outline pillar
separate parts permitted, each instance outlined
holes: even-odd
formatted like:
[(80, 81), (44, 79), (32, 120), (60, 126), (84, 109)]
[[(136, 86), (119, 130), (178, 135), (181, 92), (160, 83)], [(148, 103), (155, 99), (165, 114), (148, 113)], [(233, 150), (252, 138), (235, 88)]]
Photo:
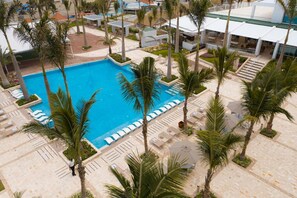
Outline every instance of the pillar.
[(226, 46), (228, 50), (230, 47), (232, 38), (232, 34), (228, 33), (227, 40), (227, 46)]
[(249, 17), (254, 18), (256, 7), (256, 5), (253, 5), (252, 7), (251, 16)]
[(125, 27), (125, 35), (128, 36), (129, 34), (129, 27)]
[(201, 32), (201, 37), (200, 42), (203, 44), (205, 44), (206, 36), (206, 30), (205, 30)]
[(100, 27), (101, 25), (101, 20), (99, 18), (97, 21), (97, 27)]
[(261, 48), (262, 44), (262, 39), (260, 38), (259, 37), (256, 48), (255, 53), (256, 56), (260, 55)]
[(272, 59), (276, 59), (277, 54), (279, 50), (280, 45), (278, 40), (277, 43), (276, 42), (275, 47), (273, 52)]

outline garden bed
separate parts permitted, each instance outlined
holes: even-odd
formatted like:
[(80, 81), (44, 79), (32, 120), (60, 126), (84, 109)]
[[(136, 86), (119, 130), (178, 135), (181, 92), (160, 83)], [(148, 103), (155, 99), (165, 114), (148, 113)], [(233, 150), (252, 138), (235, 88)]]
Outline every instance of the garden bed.
[[(82, 141), (82, 149), (81, 154), (82, 160), (85, 160), (96, 154), (98, 152), (86, 141)], [(71, 160), (75, 158), (74, 155), (74, 153), (72, 149), (70, 148), (68, 148), (64, 151), (63, 152), (64, 156), (69, 160)]]
[(201, 85), (201, 86), (197, 88), (194, 92), (195, 95), (197, 95), (201, 93), (207, 89), (205, 86)]
[(1, 180), (0, 181), (0, 192), (4, 190), (5, 188)]
[(277, 135), (277, 132), (274, 130), (273, 129), (270, 131), (265, 128), (263, 128), (260, 132), (260, 134), (272, 139)]
[(38, 104), (42, 102), (41, 98), (40, 98), (35, 94), (34, 94), (30, 96), (29, 99), (30, 100), (26, 100), (23, 98), (16, 101), (15, 102), (16, 105), (20, 108), (27, 108), (34, 105)]
[(176, 83), (178, 82), (178, 77), (174, 75), (172, 75), (171, 78), (171, 80), (167, 79), (167, 77), (166, 76), (162, 77), (159, 81), (160, 83), (166, 86), (171, 86)]
[(244, 168), (247, 168), (252, 162), (252, 160), (246, 156), (244, 160), (241, 160), (240, 158), (240, 154), (238, 154), (232, 161), (238, 165)]
[[(86, 198), (94, 198), (94, 197), (91, 192), (87, 190), (86, 193)], [(81, 198), (81, 192), (79, 192), (75, 194), (70, 197), (71, 198)]]
[(113, 54), (109, 54), (108, 57), (111, 61), (120, 66), (123, 66), (131, 63), (131, 59), (127, 57), (126, 56), (126, 60), (124, 63), (122, 60), (122, 55), (114, 53)]

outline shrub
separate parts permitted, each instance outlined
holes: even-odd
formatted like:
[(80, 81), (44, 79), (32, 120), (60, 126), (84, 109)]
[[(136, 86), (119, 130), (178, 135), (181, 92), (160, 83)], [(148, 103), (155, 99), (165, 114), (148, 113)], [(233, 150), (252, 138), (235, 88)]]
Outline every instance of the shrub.
[(126, 37), (127, 38), (135, 41), (139, 41), (138, 40), (135, 34), (131, 34)]
[(197, 88), (194, 92), (194, 94), (198, 94), (202, 92), (207, 89), (205, 86), (201, 85), (201, 86)]
[(173, 81), (177, 79), (178, 77), (174, 75), (171, 75), (171, 79), (170, 80), (166, 78), (168, 77), (166, 76), (162, 77), (161, 80), (168, 83)]
[(272, 129), (270, 132), (267, 128), (263, 128), (260, 132), (260, 134), (261, 134), (269, 138), (273, 139), (277, 134), (278, 133), (274, 130)]
[[(82, 160), (84, 160), (92, 156), (98, 152), (90, 145), (89, 145), (87, 141), (82, 141), (82, 145), (81, 149), (82, 147), (81, 154)], [(68, 147), (64, 152), (63, 150), (63, 153), (68, 160), (71, 160), (75, 158), (74, 156), (74, 152), (73, 152), (72, 148)]]
[(4, 190), (5, 188), (1, 180), (0, 181), (0, 192)]
[[(122, 55), (114, 53), (112, 54), (109, 55), (109, 56), (116, 61), (120, 63), (124, 63), (122, 60)], [(131, 60), (130, 58), (126, 57), (126, 61), (124, 62), (127, 62)]]
[(241, 167), (246, 168), (251, 164), (252, 160), (246, 156), (242, 161), (240, 158), (240, 154), (238, 154), (232, 161), (240, 166), (243, 166)]
[(207, 53), (213, 55), (216, 50), (214, 49), (209, 49), (208, 48)]
[[(81, 198), (81, 192), (79, 192), (75, 194), (70, 197), (71, 198)], [(94, 197), (91, 192), (87, 190), (86, 195), (87, 193), (86, 197), (89, 198), (94, 198)]]
[(38, 100), (38, 97), (35, 95), (31, 95), (28, 100), (27, 100), (23, 98), (16, 101), (16, 103), (19, 105), (17, 106), (22, 106), (31, 102)]
[(129, 27), (129, 32), (133, 33), (136, 34), (134, 33), (139, 33), (139, 29), (135, 27)]

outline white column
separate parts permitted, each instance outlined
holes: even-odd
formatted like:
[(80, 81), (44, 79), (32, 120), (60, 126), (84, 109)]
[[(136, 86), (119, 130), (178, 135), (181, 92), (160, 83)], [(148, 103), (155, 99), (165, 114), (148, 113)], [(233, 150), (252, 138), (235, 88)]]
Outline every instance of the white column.
[(126, 27), (125, 30), (125, 35), (128, 36), (129, 34), (129, 27)]
[(112, 26), (112, 32), (115, 33), (115, 28), (116, 27)]
[(97, 27), (100, 27), (101, 25), (101, 20), (99, 18), (97, 21)]
[(254, 18), (256, 7), (254, 4), (252, 7), (251, 16), (249, 17)]
[(260, 53), (262, 44), (262, 40), (263, 39), (259, 38), (257, 44), (255, 52), (255, 54), (257, 57)]
[(227, 40), (227, 46), (226, 46), (228, 50), (230, 47), (232, 38), (232, 34), (228, 33)]
[(206, 30), (205, 30), (201, 32), (201, 37), (200, 41), (202, 44), (206, 44), (205, 43), (206, 38), (205, 40), (206, 37)]
[(277, 42), (274, 49), (272, 57), (272, 59), (276, 59), (276, 58), (280, 45), (278, 40)]

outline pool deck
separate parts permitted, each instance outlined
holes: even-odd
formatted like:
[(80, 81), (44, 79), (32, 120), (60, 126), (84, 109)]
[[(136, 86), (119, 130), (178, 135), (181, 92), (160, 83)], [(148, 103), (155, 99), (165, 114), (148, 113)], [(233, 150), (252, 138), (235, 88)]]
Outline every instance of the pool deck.
[[(243, 169), (232, 162), (215, 174), (211, 187), (212, 191), (219, 197), (234, 198), (244, 198), (255, 197), (264, 198), (275, 197), (279, 198), (296, 197), (297, 193), (297, 174), (296, 170), (297, 158), (297, 135), (296, 131), (297, 125), (296, 119), (292, 122), (287, 121), (284, 117), (277, 115), (274, 122), (274, 127), (279, 133), (277, 137), (272, 140), (259, 134), (259, 130), (263, 122), (257, 124), (246, 154), (254, 159), (255, 163), (247, 169)], [(12, 197), (13, 192), (24, 191), (24, 197), (42, 196), (43, 198), (68, 197), (80, 190), (80, 181), (78, 176), (72, 177), (67, 162), (62, 154), (65, 147), (62, 143), (55, 141), (50, 141), (46, 138), (36, 135), (20, 133), (5, 137), (0, 133), (0, 178), (6, 189), (0, 193), (1, 198)], [(131, 153), (144, 153), (141, 129), (138, 129), (110, 146), (100, 149), (98, 153), (84, 163), (86, 167), (86, 186), (97, 197), (103, 198), (108, 197), (106, 191), (105, 184), (114, 184), (118, 186), (118, 182), (108, 169), (112, 165), (116, 165), (124, 174), (128, 174), (128, 167), (124, 162), (127, 155)], [(182, 119), (182, 110), (183, 104), (180, 105), (153, 120), (149, 123), (148, 136), (149, 140), (156, 137), (170, 126), (177, 127), (177, 123)], [(19, 110), (13, 103), (13, 99), (7, 91), (0, 90), (0, 106), (15, 126), (20, 127), (25, 123), (29, 122), (30, 118), (25, 110)], [(192, 197), (198, 186), (202, 187), (207, 168), (200, 159), (186, 181), (184, 191)], [(239, 100), (241, 96), (241, 82), (236, 76), (225, 81), (221, 88), (221, 97), (226, 106), (228, 102)], [(188, 115), (201, 107), (205, 108), (209, 99), (214, 96), (216, 88), (216, 79), (206, 84), (208, 89), (200, 95), (191, 98), (188, 105), (189, 109)], [(158, 154), (162, 160), (169, 156), (169, 147), (175, 142), (186, 140), (197, 142), (195, 137), (182, 134), (163, 146), (160, 150), (149, 143), (149, 148)], [(284, 106), (297, 119), (297, 93), (287, 100)], [(127, 52), (127, 56), (131, 57), (133, 61), (138, 62), (148, 55), (156, 57), (139, 49), (135, 49)], [(165, 73), (166, 67), (157, 62), (157, 67)], [(245, 131), (239, 128), (235, 131), (244, 135)], [(175, 68), (172, 72), (177, 72)]]

